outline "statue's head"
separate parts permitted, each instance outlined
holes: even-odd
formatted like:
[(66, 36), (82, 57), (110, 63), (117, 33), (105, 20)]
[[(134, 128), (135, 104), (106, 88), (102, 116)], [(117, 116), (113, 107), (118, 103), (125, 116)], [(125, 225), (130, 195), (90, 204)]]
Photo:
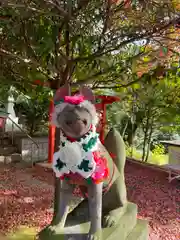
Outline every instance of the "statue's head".
[(81, 88), (79, 93), (71, 96), (69, 96), (70, 90), (68, 86), (62, 86), (56, 93), (54, 99), (55, 109), (52, 118), (52, 123), (57, 127), (61, 129), (66, 136), (77, 139), (84, 136), (84, 135), (88, 133), (91, 128), (93, 128), (94, 129), (97, 123), (97, 118), (96, 109), (93, 103), (94, 103), (94, 96), (90, 88), (84, 87)]

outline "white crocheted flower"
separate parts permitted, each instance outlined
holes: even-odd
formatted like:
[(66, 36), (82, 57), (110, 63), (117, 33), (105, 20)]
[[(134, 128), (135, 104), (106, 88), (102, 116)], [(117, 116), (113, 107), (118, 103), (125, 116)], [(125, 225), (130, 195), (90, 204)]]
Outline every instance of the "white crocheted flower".
[(60, 148), (59, 153), (60, 158), (62, 162), (66, 163), (67, 167), (70, 169), (75, 166), (79, 165), (81, 162), (83, 157), (82, 154), (82, 150), (80, 144), (77, 142), (73, 142), (71, 143), (67, 143), (65, 146), (65, 147)]

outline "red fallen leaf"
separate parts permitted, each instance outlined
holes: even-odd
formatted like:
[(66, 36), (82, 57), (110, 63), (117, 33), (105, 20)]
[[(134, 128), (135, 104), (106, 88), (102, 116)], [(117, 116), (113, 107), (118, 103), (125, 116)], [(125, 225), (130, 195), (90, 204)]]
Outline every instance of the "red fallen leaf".
[(11, 195), (17, 195), (17, 191), (11, 190), (3, 190), (5, 191), (0, 191), (0, 195), (8, 196)]

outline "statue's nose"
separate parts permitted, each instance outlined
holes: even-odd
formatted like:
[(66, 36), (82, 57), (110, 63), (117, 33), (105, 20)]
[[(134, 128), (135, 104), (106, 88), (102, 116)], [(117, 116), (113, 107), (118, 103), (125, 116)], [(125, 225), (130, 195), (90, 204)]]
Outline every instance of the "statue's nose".
[(82, 130), (84, 126), (82, 120), (79, 120), (78, 118), (78, 120), (74, 122), (71, 124), (71, 129), (72, 127), (73, 131), (77, 133), (77, 134), (82, 131)]

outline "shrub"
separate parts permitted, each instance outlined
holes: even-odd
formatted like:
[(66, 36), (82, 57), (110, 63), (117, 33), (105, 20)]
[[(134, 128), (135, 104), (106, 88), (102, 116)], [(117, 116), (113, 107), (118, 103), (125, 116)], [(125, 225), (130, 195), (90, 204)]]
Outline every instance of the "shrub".
[(39, 130), (43, 129), (44, 126), (47, 125), (48, 120), (48, 116), (50, 97), (51, 94), (49, 90), (42, 88), (38, 86), (38, 87), (34, 88), (28, 95), (25, 95), (21, 94), (18, 98), (15, 105), (15, 110), (20, 119), (24, 119), (25, 128), (26, 128), (28, 132), (31, 136), (38, 132)]
[(152, 149), (152, 154), (157, 155), (161, 155), (165, 154), (165, 148), (162, 144), (159, 144), (155, 145), (155, 146), (153, 150)]
[(137, 160), (141, 160), (142, 155), (140, 151), (138, 151), (134, 146), (133, 148), (127, 145), (126, 146), (126, 155), (129, 157), (135, 158)]
[[(156, 165), (163, 165), (168, 164), (168, 155), (164, 154), (165, 153), (165, 149), (163, 145), (159, 144), (157, 145), (156, 145), (154, 149), (149, 155), (148, 162), (146, 163), (150, 163)], [(142, 153), (139, 151), (134, 147), (133, 148), (133, 149), (127, 145), (126, 146), (126, 153), (127, 157), (131, 157), (135, 159), (136, 160), (141, 161), (142, 159)]]

